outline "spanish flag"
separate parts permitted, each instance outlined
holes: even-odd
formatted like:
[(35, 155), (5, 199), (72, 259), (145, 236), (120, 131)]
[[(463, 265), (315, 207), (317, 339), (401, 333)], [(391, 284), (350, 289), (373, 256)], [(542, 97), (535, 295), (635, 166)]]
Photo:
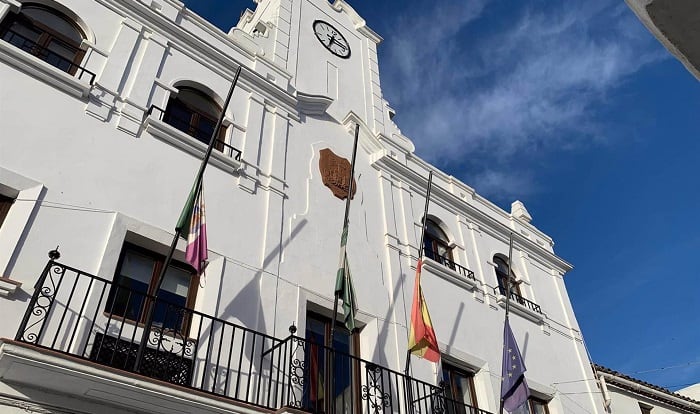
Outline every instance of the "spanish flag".
[(440, 358), (440, 354), (436, 336), (422, 291), (420, 283), (420, 279), (422, 263), (422, 259), (419, 259), (417, 267), (411, 316), (411, 322), (409, 340), (409, 352), (432, 362), (437, 362)]

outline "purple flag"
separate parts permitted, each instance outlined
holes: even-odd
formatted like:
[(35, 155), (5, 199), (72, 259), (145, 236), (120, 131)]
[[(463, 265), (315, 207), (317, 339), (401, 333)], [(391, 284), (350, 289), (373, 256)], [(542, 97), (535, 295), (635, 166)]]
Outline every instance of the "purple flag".
[(530, 394), (525, 377), (526, 368), (507, 318), (506, 317), (504, 332), (504, 343), (502, 373), (501, 396), (503, 403), (503, 408), (510, 413), (511, 413), (527, 402)]
[(187, 236), (186, 259), (194, 268), (200, 275), (206, 266), (208, 257), (207, 236), (206, 226), (205, 209), (202, 186), (199, 190), (195, 197), (191, 212), (189, 231)]

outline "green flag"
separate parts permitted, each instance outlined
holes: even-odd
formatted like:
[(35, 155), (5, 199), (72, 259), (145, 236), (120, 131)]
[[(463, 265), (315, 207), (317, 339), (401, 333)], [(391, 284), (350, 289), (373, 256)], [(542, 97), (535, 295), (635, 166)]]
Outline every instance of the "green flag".
[(343, 301), (344, 323), (347, 329), (352, 332), (356, 328), (355, 318), (357, 307), (355, 292), (353, 286), (346, 253), (346, 248), (348, 233), (348, 226), (347, 223), (344, 227), (341, 239), (340, 260), (339, 268), (337, 274), (335, 290), (335, 294)]
[(181, 237), (187, 239), (189, 234), (191, 217), (197, 195), (197, 183), (195, 182), (189, 194), (186, 202), (176, 225), (176, 229), (181, 230)]

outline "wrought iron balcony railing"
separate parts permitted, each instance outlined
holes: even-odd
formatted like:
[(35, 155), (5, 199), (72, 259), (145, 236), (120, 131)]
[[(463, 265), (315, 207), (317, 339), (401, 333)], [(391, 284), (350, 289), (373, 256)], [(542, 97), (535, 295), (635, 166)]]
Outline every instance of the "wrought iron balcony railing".
[[(151, 105), (148, 110), (148, 115), (154, 114), (160, 120), (206, 144), (210, 142), (211, 136), (213, 131), (199, 128), (192, 126), (189, 119), (178, 117), (174, 114), (155, 105)], [(226, 143), (218, 138), (213, 148), (240, 162), (242, 151)]]
[[(514, 301), (523, 306), (537, 313), (542, 314), (541, 306), (536, 303), (524, 298), (511, 290), (510, 296), (510, 300)], [(493, 288), (494, 294), (499, 295), (505, 296), (506, 294), (505, 288), (501, 287), (502, 286), (498, 286)]]
[(461, 275), (472, 280), (476, 280), (474, 272), (455, 262), (451, 259), (436, 252), (430, 249), (425, 249), (425, 256), (455, 271)]
[[(374, 414), (489, 414), (484, 411), (449, 398), (449, 390), (411, 377), (360, 358), (311, 342), (293, 334), (281, 340), (247, 328), (182, 307), (51, 260), (40, 275), (15, 340), (129, 372), (272, 410), (290, 406), (316, 413), (343, 414), (369, 413)], [(144, 309), (157, 309), (160, 323), (148, 327), (138, 322), (145, 320)], [(145, 328), (148, 333), (146, 343), (140, 343)], [(141, 308), (136, 314), (124, 311)], [(143, 356), (139, 366), (137, 356), (140, 352)], [(139, 302), (140, 307), (128, 305)]]
[[(75, 76), (79, 79), (83, 79), (84, 76), (88, 77), (89, 84), (93, 86), (96, 75), (92, 72), (81, 66), (76, 64), (71, 60), (43, 46), (13, 30), (8, 29), (1, 34), (3, 40), (20, 49), (28, 53), (65, 72)], [(66, 45), (62, 45), (62, 49), (71, 49)]]

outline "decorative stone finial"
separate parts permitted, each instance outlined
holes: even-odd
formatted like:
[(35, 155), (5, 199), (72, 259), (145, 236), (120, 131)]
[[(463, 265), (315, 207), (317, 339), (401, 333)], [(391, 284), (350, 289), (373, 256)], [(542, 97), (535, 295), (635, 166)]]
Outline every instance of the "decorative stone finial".
[(533, 220), (531, 216), (522, 202), (517, 200), (512, 203), (511, 208), (511, 216), (512, 216), (528, 223), (529, 223)]
[(56, 248), (48, 252), (48, 257), (52, 260), (58, 260), (61, 256), (61, 255), (58, 249), (59, 249), (59, 246), (56, 247)]

